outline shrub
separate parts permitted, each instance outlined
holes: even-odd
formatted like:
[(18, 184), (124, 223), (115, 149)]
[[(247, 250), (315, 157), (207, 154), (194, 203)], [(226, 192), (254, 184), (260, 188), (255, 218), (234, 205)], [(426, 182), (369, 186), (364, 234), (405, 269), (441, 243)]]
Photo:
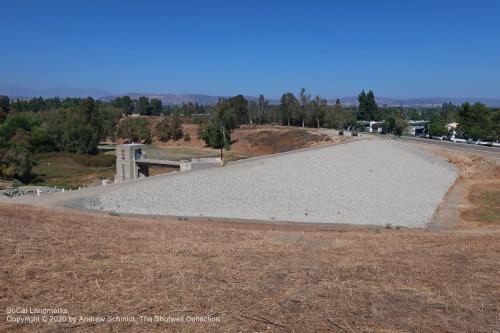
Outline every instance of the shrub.
[(191, 140), (189, 132), (188, 134), (187, 132), (184, 136), (184, 141), (190, 141)]
[(170, 130), (171, 136), (173, 140), (178, 140), (182, 139), (184, 135), (182, 127), (182, 123), (180, 119), (178, 117), (174, 117), (171, 122), (170, 126)]
[(168, 118), (166, 117), (162, 117), (162, 118), (156, 125), (156, 135), (159, 140), (164, 142), (170, 140), (171, 138), (170, 122)]
[(28, 181), (31, 177), (32, 161), (32, 156), (31, 152), (24, 147), (20, 146), (13, 146), (9, 148), (0, 149), (0, 176), (7, 179), (19, 179), (24, 181)]
[(171, 139), (176, 140), (182, 139), (184, 135), (180, 118), (176, 117), (170, 120), (169, 118), (165, 117), (157, 123), (156, 128), (156, 135), (160, 141), (166, 142)]

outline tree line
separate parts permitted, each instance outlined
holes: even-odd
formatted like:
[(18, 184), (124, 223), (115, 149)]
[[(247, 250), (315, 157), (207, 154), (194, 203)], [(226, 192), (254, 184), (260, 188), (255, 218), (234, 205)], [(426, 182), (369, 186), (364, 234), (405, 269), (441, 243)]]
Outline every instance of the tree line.
[(107, 104), (97, 102), (91, 98), (84, 98), (66, 99), (54, 105), (54, 99), (34, 99), (35, 103), (15, 101), (12, 104), (7, 96), (0, 96), (0, 177), (10, 179), (19, 179), (27, 182), (31, 178), (32, 158), (34, 153), (41, 152), (62, 151), (80, 154), (97, 154), (97, 146), (100, 141), (115, 135), (115, 129), (121, 116), (122, 110)]
[(183, 139), (186, 141), (190, 141), (189, 133), (184, 134), (182, 126), (182, 122), (179, 116), (175, 116), (171, 117), (162, 117), (152, 129), (150, 121), (145, 117), (124, 117), (119, 123), (117, 127), (117, 137), (123, 139), (127, 142), (141, 143), (148, 144), (152, 143), (153, 137), (154, 135), (160, 142), (166, 142), (171, 140), (176, 141)]
[(148, 97), (142, 96), (137, 99), (133, 99), (128, 96), (115, 97), (110, 102), (110, 104), (123, 110), (126, 115), (136, 114), (146, 116), (176, 115), (186, 115), (203, 114), (207, 112), (210, 107), (201, 104), (189, 102), (178, 105), (164, 105), (160, 99), (154, 98), (149, 99)]
[[(176, 115), (189, 115), (202, 114), (210, 112), (211, 107), (206, 105), (202, 105), (190, 102), (177, 105), (164, 105), (160, 99), (156, 98), (149, 98), (144, 96), (134, 99), (128, 96), (119, 96), (107, 102), (98, 100), (97, 103), (109, 104), (114, 107), (121, 109), (124, 115), (128, 115), (137, 114), (147, 116)], [(36, 112), (44, 110), (67, 108), (73, 107), (79, 103), (80, 98), (66, 98), (62, 99), (58, 97), (48, 98), (38, 97), (34, 97), (30, 99), (16, 99), (10, 101), (10, 107), (14, 112), (17, 111), (21, 112), (26, 111)]]
[[(459, 106), (454, 105), (450, 103), (445, 103), (439, 111), (432, 114), (427, 129), (429, 134), (437, 136), (449, 135), (451, 131), (456, 131), (456, 136), (466, 139), (482, 140), (495, 142), (500, 140), (500, 108), (491, 108), (481, 103), (477, 103), (471, 104), (467, 102)], [(458, 127), (454, 129), (447, 128), (446, 125), (453, 122), (458, 123)]]
[[(201, 106), (193, 103), (171, 106), (164, 106), (159, 99), (143, 97), (132, 99), (128, 96), (118, 97), (108, 102), (95, 100), (91, 98), (46, 98), (38, 97), (27, 100), (11, 100), (6, 96), (0, 96), (0, 177), (28, 180), (31, 175), (32, 154), (37, 152), (64, 151), (81, 154), (96, 154), (99, 141), (110, 139), (114, 141), (117, 137), (134, 142), (151, 142), (154, 134), (160, 141), (191, 139), (182, 132), (182, 124), (178, 115), (190, 115), (207, 114), (205, 117), (192, 116), (200, 126), (199, 134), (208, 146), (216, 148), (228, 148), (231, 141), (231, 132), (242, 124), (277, 124), (301, 127), (323, 127), (339, 129), (355, 128), (360, 120), (384, 120), (384, 131), (400, 135), (404, 133), (408, 120), (428, 120), (427, 132), (433, 135), (444, 135), (449, 132), (445, 125), (451, 122), (459, 122), (458, 133), (460, 137), (496, 141), (500, 140), (500, 109), (490, 108), (480, 103), (457, 105), (446, 103), (439, 107), (402, 107), (377, 105), (373, 91), (361, 91), (358, 97), (358, 105), (343, 105), (338, 98), (332, 105), (319, 95), (313, 97), (302, 88), (296, 95), (291, 92), (283, 93), (278, 104), (272, 105), (262, 94), (256, 99), (248, 100), (242, 95), (220, 99), (216, 105)], [(174, 115), (162, 118), (152, 130), (148, 121), (142, 117), (126, 117), (136, 113), (143, 115)]]

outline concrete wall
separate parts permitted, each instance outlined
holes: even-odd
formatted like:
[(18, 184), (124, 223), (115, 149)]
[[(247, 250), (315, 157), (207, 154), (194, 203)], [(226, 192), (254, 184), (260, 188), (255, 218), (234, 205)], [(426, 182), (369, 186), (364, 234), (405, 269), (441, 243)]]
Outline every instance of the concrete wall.
[(219, 163), (221, 162), (221, 158), (219, 157), (204, 157), (200, 158), (192, 158), (191, 161), (193, 163)]

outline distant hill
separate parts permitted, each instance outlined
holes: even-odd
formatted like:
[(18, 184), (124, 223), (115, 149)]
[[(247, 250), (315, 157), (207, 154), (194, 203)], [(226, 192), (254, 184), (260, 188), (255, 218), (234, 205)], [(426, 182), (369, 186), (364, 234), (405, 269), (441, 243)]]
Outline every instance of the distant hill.
[[(381, 106), (383, 105), (394, 106), (438, 106), (450, 102), (454, 104), (459, 105), (467, 101), (470, 103), (480, 102), (492, 107), (500, 107), (500, 99), (478, 98), (456, 98), (438, 97), (424, 98), (398, 99), (387, 97), (376, 97), (377, 104)], [(170, 105), (174, 105), (191, 102), (201, 104), (207, 104), (212, 105), (216, 104), (219, 98), (228, 96), (217, 96), (194, 94), (160, 94), (138, 93), (131, 93), (127, 95), (134, 99), (144, 96), (150, 98), (157, 98), (161, 100), (163, 104)], [(348, 105), (358, 105), (357, 96), (348, 97), (340, 98), (341, 102)], [(274, 105), (279, 104), (279, 99), (274, 99), (268, 99), (270, 104)], [(251, 96), (244, 96), (249, 100), (257, 100), (259, 97)], [(337, 99), (329, 99), (328, 102), (333, 105)], [(106, 99), (111, 99), (116, 96), (110, 96)]]
[[(162, 94), (140, 93), (129, 93), (129, 94), (109, 96), (104, 97), (103, 100), (110, 100), (118, 96), (124, 96), (126, 95), (133, 99), (137, 99), (142, 96), (150, 98), (156, 98), (162, 101), (163, 104), (168, 105), (179, 105), (185, 103), (195, 103), (207, 105), (215, 105), (220, 98), (226, 98), (230, 96), (219, 96), (196, 94)], [(268, 99), (269, 103), (278, 105), (279, 101), (275, 99)], [(252, 96), (245, 96), (246, 99), (250, 101), (258, 99), (258, 97)]]
[(170, 105), (174, 105), (192, 102), (193, 103), (213, 105), (217, 103), (219, 96), (214, 96), (198, 94), (159, 94), (137, 93), (126, 94), (133, 99), (137, 99), (142, 96), (145, 96), (149, 98), (156, 98), (161, 100), (163, 104)]
[[(85, 97), (89, 96), (103, 100), (108, 101), (118, 96), (127, 95), (134, 99), (144, 96), (150, 98), (158, 98), (166, 105), (175, 105), (192, 102), (193, 103), (213, 105), (216, 104), (219, 98), (228, 96), (220, 96), (197, 94), (145, 93), (134, 93), (114, 95), (99, 89), (85, 89), (66, 87), (59, 87), (48, 89), (29, 89), (21, 87), (0, 84), (0, 95), (6, 95), (15, 98), (27, 98), (39, 96), (46, 97)], [(421, 98), (399, 99), (387, 97), (376, 97), (376, 100), (379, 105), (398, 106), (436, 106), (441, 105), (446, 102), (450, 102), (457, 105), (461, 104), (467, 101), (470, 103), (479, 102), (483, 103), (491, 107), (500, 107), (500, 99), (488, 98), (457, 98), (439, 97)], [(356, 96), (339, 98), (343, 104), (354, 105), (358, 104)], [(279, 99), (269, 98), (269, 103), (274, 105), (279, 104)], [(258, 100), (257, 96), (244, 96), (249, 100)], [(328, 102), (334, 104), (336, 99), (329, 99)]]

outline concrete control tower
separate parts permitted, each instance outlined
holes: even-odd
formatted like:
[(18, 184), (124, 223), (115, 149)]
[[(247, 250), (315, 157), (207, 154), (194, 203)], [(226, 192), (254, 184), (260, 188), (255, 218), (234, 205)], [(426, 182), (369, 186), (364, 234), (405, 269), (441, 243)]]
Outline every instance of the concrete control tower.
[(142, 144), (123, 144), (121, 145), (117, 145), (116, 152), (116, 169), (115, 182), (119, 182), (138, 179), (144, 177), (148, 176), (148, 167), (142, 167), (135, 161), (139, 161), (145, 158), (143, 151), (144, 145)]

